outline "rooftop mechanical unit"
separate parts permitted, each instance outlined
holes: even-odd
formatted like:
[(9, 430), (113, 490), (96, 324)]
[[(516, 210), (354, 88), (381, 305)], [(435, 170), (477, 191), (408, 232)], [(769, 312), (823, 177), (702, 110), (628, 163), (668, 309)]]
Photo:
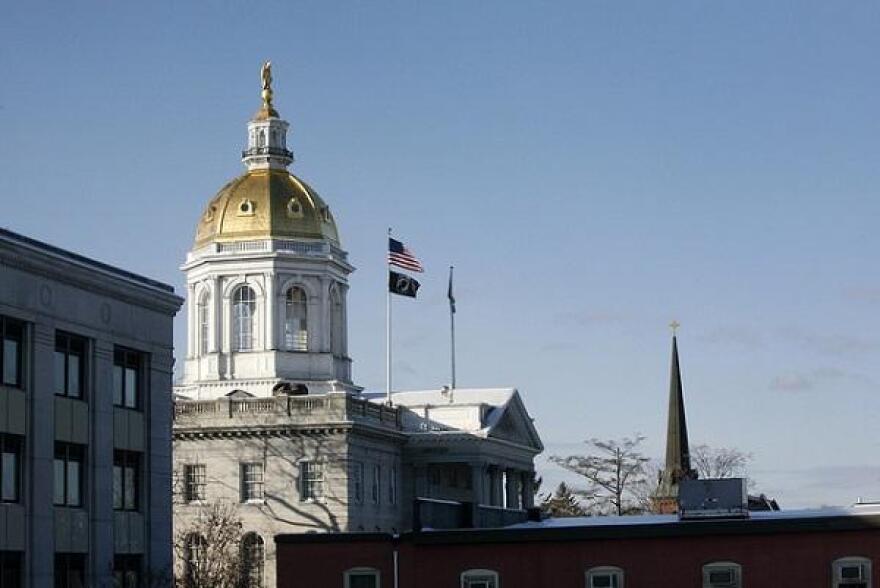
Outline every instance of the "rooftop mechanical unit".
[(679, 501), (679, 516), (681, 520), (722, 518), (749, 518), (746, 478), (728, 478), (726, 479), (708, 479), (684, 480), (680, 482)]

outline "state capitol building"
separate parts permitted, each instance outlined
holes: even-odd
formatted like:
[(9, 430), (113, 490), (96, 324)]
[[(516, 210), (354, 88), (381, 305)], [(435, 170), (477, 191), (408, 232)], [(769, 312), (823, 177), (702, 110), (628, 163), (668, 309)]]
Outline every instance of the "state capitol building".
[(222, 504), (234, 508), (243, 525), (241, 564), (250, 586), (275, 586), (274, 536), (281, 533), (400, 532), (419, 527), (497, 526), (525, 520), (525, 509), (533, 505), (534, 458), (544, 448), (518, 392), (514, 389), (440, 389), (421, 391), (393, 391), (390, 396), (367, 393), (353, 381), (347, 334), (348, 277), (355, 269), (348, 260), (332, 209), (311, 186), (288, 170), (295, 158), (288, 144), (289, 125), (274, 108), (269, 65), (263, 68), (262, 105), (247, 125), (247, 148), (241, 153), (246, 172), (225, 185), (207, 204), (196, 226), (194, 244), (185, 261), (188, 344), (182, 380), (175, 387), (173, 437), (174, 533), (183, 546), (175, 561), (176, 574), (196, 576), (204, 558), (206, 539), (192, 529), (212, 506)]

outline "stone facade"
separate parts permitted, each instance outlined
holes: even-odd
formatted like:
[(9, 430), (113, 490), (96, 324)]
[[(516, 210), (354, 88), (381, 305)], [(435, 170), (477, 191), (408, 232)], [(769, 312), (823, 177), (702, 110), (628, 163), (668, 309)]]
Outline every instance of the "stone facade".
[(55, 585), (56, 575), (65, 574), (89, 586), (112, 586), (115, 574), (136, 574), (143, 579), (167, 578), (171, 570), (171, 439), (172, 319), (183, 301), (167, 286), (0, 229), (0, 341), (3, 353), (0, 387), (0, 439), (3, 443), (2, 498), (0, 505), (0, 553), (3, 585), (41, 588)]
[[(241, 552), (251, 571), (249, 586), (275, 586), (275, 535), (281, 533), (400, 532), (417, 524), (435, 526), (490, 526), (522, 520), (533, 501), (534, 456), (543, 448), (517, 390), (440, 390), (392, 393), (391, 398), (366, 393), (353, 382), (347, 342), (347, 310), (348, 276), (354, 271), (340, 242), (334, 217), (315, 191), (285, 168), (293, 161), (285, 140), (288, 126), (266, 101), (249, 126), (247, 149), (242, 154), (248, 172), (228, 184), (210, 201), (197, 227), (195, 243), (183, 266), (187, 281), (189, 344), (183, 379), (177, 386), (174, 419), (175, 533), (178, 543), (200, 543), (195, 524), (218, 504), (232, 505), (249, 543), (259, 549)], [(178, 573), (188, 575), (199, 562), (178, 561)]]

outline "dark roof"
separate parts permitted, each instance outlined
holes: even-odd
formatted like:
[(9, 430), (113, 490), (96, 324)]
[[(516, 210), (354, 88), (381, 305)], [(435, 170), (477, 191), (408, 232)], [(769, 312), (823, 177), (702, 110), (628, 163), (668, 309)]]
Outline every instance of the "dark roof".
[(658, 496), (672, 497), (678, 495), (678, 484), (680, 480), (696, 478), (696, 474), (691, 467), (688, 436), (677, 342), (677, 337), (673, 334), (668, 407), (667, 440), (666, 457), (664, 469), (661, 473), (660, 486), (657, 492)]
[(316, 543), (403, 542), (421, 545), (437, 544), (486, 544), (571, 541), (734, 535), (765, 535), (785, 533), (849, 531), (874, 529), (880, 531), (880, 510), (876, 509), (860, 512), (855, 509), (830, 509), (810, 511), (775, 511), (755, 513), (749, 519), (718, 519), (681, 521), (674, 515), (650, 515), (627, 517), (580, 517), (568, 519), (550, 519), (540, 522), (524, 523), (504, 528), (481, 529), (431, 530), (419, 532), (408, 532), (397, 535), (382, 533), (292, 534), (276, 535), (275, 542), (281, 544)]
[(174, 290), (173, 286), (116, 267), (46, 243), (20, 234), (4, 228), (0, 227), (0, 238), (4, 238), (9, 241), (16, 242), (20, 244), (78, 264), (91, 267), (127, 280), (138, 282), (145, 286), (161, 290), (173, 294)]

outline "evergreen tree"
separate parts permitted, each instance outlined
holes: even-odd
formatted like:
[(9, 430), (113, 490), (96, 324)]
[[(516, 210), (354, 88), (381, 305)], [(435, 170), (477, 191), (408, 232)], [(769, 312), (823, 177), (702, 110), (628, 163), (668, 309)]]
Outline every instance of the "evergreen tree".
[(581, 506), (578, 499), (567, 485), (562, 481), (557, 488), (554, 494), (545, 498), (541, 505), (541, 511), (550, 517), (568, 517), (585, 516), (585, 511)]

